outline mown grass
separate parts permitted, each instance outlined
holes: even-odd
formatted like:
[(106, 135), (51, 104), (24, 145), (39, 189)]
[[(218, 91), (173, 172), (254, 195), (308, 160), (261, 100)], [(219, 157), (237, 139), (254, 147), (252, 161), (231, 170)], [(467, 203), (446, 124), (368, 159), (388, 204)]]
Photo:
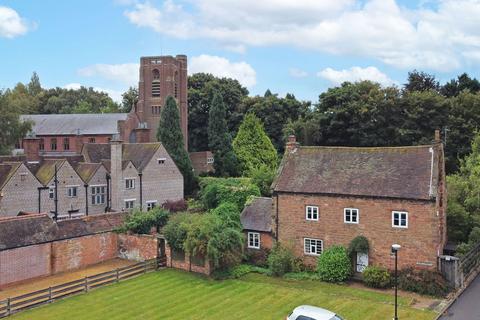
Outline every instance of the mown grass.
[[(11, 318), (16, 320), (25, 319), (45, 320), (66, 319), (105, 319), (114, 320), (119, 319), (210, 319), (217, 320), (250, 319), (260, 320), (267, 319), (283, 319), (295, 307), (302, 304), (310, 304), (333, 310), (349, 320), (373, 320), (392, 319), (393, 313), (392, 297), (389, 295), (345, 286), (335, 285), (314, 281), (302, 281), (278, 279), (256, 274), (250, 274), (240, 279), (233, 280), (217, 281), (176, 270), (168, 269), (147, 274), (134, 279), (119, 283), (17, 314)], [(408, 306), (411, 301), (400, 297), (399, 319), (432, 320), (436, 314), (431, 311), (414, 309)]]

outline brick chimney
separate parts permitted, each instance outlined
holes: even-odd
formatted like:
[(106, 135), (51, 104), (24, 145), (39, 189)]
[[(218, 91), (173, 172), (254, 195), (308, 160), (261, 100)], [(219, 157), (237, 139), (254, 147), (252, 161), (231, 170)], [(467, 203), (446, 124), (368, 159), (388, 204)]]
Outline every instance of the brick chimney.
[(25, 156), (27, 161), (39, 161), (40, 159), (40, 143), (41, 139), (34, 136), (30, 137), (27, 137), (23, 139), (23, 147)]
[(435, 130), (434, 141), (436, 143), (441, 143), (442, 141), (441, 142), (440, 130), (438, 129)]
[(111, 152), (110, 165), (111, 186), (110, 190), (111, 194), (111, 209), (115, 211), (119, 211), (123, 207), (122, 202), (122, 186), (123, 181), (122, 166), (122, 160), (123, 142), (118, 136), (114, 136), (110, 143)]
[(286, 144), (286, 150), (291, 153), (294, 153), (298, 147), (299, 145), (296, 140), (296, 136), (294, 135), (289, 135), (288, 140)]

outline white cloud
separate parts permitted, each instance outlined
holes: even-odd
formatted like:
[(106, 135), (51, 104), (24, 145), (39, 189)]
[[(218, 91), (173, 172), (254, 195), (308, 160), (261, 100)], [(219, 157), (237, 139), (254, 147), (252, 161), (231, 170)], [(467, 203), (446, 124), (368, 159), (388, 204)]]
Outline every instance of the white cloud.
[[(112, 99), (114, 101), (118, 103), (122, 103), (122, 96), (123, 92), (118, 90), (101, 88), (99, 87), (93, 87), (94, 91), (104, 92), (108, 94)], [(90, 86), (79, 84), (81, 83), (70, 83), (65, 85), (64, 86), (65, 89), (73, 90), (77, 90), (81, 88), (83, 86), (89, 88)]]
[(365, 68), (357, 67), (353, 67), (349, 69), (335, 70), (331, 68), (327, 68), (317, 73), (317, 76), (328, 80), (333, 84), (338, 85), (346, 81), (351, 82), (355, 82), (364, 80), (368, 80), (379, 83), (384, 86), (395, 84), (396, 83), (385, 74), (380, 71), (375, 67), (370, 66)]
[(250, 88), (256, 84), (256, 72), (247, 62), (231, 62), (227, 59), (219, 56), (201, 55), (200, 56), (192, 57), (189, 63), (189, 72), (190, 74), (202, 72), (206, 73), (210, 73), (218, 77), (229, 77), (238, 80), (243, 85)]
[(124, 64), (97, 64), (85, 67), (78, 70), (78, 73), (82, 76), (87, 77), (91, 77), (98, 76), (112, 81), (119, 82), (126, 85), (131, 86), (138, 84), (139, 67), (139, 63), (126, 63)]
[(11, 38), (25, 34), (29, 29), (27, 21), (21, 17), (16, 11), (8, 7), (0, 6), (0, 37)]
[(290, 76), (294, 77), (295, 78), (303, 78), (308, 76), (308, 72), (305, 71), (297, 68), (290, 68), (289, 71)]
[(286, 45), (335, 54), (373, 58), (387, 64), (402, 68), (425, 68), (441, 71), (449, 71), (459, 68), (465, 63), (475, 62), (480, 52), (480, 18), (480, 0), (443, 0), (430, 7), (421, 6), (413, 10), (402, 7), (394, 0), (266, 0), (262, 1), (252, 0), (233, 1), (215, 0), (199, 0), (191, 3), (192, 9), (188, 11), (172, 0), (166, 0), (159, 8), (148, 2), (137, 4), (125, 13), (130, 22), (140, 27), (148, 27), (160, 33), (179, 38), (204, 38), (216, 40), (225, 47), (236, 48), (245, 48), (252, 46)]

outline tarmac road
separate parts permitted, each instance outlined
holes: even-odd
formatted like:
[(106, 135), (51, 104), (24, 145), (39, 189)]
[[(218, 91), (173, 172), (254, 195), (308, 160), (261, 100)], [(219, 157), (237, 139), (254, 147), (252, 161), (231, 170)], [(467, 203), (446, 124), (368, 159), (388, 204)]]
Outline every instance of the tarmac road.
[(439, 319), (442, 320), (480, 320), (480, 273), (476, 278), (470, 285), (446, 312), (446, 314)]

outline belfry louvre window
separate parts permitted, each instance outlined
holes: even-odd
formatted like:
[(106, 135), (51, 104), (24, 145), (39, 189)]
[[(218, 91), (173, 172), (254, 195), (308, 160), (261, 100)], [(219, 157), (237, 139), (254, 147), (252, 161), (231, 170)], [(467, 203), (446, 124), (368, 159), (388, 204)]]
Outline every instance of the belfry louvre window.
[(161, 92), (160, 91), (160, 75), (158, 70), (156, 69), (154, 69), (152, 73), (152, 93), (152, 97), (160, 97)]

